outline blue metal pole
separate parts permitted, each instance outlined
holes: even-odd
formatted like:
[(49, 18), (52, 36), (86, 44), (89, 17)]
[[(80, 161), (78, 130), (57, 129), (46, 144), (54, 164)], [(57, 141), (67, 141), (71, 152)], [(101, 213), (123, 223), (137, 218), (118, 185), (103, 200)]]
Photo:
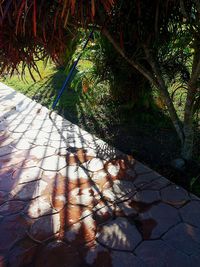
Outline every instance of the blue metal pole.
[(53, 110), (56, 106), (63, 93), (66, 87), (67, 89), (68, 87), (68, 85), (72, 76), (73, 73), (81, 57), (83, 52), (87, 45), (91, 37), (92, 37), (93, 31), (91, 31), (83, 47), (82, 51), (75, 62), (74, 63), (69, 73), (68, 74), (66, 79), (57, 97), (52, 106), (52, 108)]

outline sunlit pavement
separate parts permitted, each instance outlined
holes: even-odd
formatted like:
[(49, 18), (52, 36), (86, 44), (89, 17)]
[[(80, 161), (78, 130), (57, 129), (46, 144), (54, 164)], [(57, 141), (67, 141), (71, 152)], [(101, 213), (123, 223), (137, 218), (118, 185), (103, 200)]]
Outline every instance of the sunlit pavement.
[(0, 82), (0, 267), (113, 267), (171, 267), (200, 266), (200, 200), (196, 197), (130, 157), (111, 147), (104, 142), (54, 113), (50, 120), (48, 109), (20, 94)]

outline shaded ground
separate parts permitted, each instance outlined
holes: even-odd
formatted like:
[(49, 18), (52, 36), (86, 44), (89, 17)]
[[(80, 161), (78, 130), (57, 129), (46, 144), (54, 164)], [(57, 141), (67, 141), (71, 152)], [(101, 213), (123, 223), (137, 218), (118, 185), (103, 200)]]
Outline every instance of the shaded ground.
[(164, 267), (168, 266), (195, 267), (200, 265), (200, 199), (163, 177), (137, 161), (132, 157), (126, 155), (54, 113), (51, 120), (47, 109), (2, 84), (0, 84), (0, 220), (0, 267), (7, 267), (103, 267)]

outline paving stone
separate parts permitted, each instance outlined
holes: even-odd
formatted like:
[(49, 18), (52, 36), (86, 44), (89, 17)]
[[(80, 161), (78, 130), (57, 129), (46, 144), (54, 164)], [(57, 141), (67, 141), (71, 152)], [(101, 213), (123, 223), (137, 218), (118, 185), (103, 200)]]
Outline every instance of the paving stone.
[(139, 162), (136, 160), (134, 160), (133, 167), (137, 175), (148, 173), (152, 172), (152, 170), (143, 164)]
[(23, 163), (23, 162), (25, 159), (24, 154), (18, 153), (13, 154), (15, 153), (11, 154), (10, 154), (0, 157), (0, 168), (1, 168), (5, 167), (4, 168), (19, 164), (19, 163)]
[(68, 229), (65, 231), (64, 236), (64, 240), (76, 246), (79, 245), (90, 242), (95, 239), (96, 231), (96, 224), (94, 220), (91, 215), (90, 215), (81, 220), (81, 221), (74, 224)]
[(90, 178), (89, 179), (90, 174), (87, 171), (80, 167), (76, 166), (68, 166), (59, 171), (59, 172), (62, 176), (67, 177), (67, 179), (68, 181), (76, 184), (80, 184), (88, 182)]
[[(128, 252), (117, 251), (113, 251), (111, 252), (112, 264), (110, 266), (114, 267), (132, 267), (147, 267), (147, 265), (141, 260), (133, 254)], [(108, 264), (107, 267), (109, 267), (109, 266)]]
[(12, 132), (23, 133), (29, 129), (29, 125), (27, 124), (25, 124), (21, 123), (20, 125), (15, 125), (11, 126), (7, 129), (10, 129), (8, 130)]
[(114, 165), (112, 162), (109, 162), (106, 167), (107, 172), (112, 176), (115, 177), (119, 174), (120, 169), (120, 165), (117, 161)]
[(67, 165), (77, 165), (91, 160), (95, 157), (89, 155), (85, 152), (84, 151), (83, 149), (78, 149), (77, 152), (73, 153), (67, 152), (69, 153), (65, 153), (65, 154)]
[(33, 140), (44, 139), (48, 139), (49, 135), (49, 134), (46, 133), (39, 130), (35, 130), (31, 129), (25, 132), (25, 137), (28, 139)]
[(84, 189), (82, 189), (78, 188), (78, 187), (70, 191), (68, 195), (69, 202), (70, 204), (86, 206), (93, 206), (97, 204), (99, 199), (100, 199), (100, 194), (99, 196), (97, 189), (96, 191), (95, 187), (92, 186)]
[(191, 224), (197, 227), (199, 227), (200, 223), (200, 211), (199, 213), (200, 207), (200, 201), (197, 201), (193, 200), (180, 209), (181, 218), (182, 217), (184, 222)]
[(4, 191), (0, 191), (0, 205), (4, 203), (6, 201), (8, 197), (8, 193)]
[(130, 201), (124, 201), (120, 203), (117, 203), (117, 207), (118, 207), (117, 213), (122, 216), (129, 216), (133, 217), (137, 215), (138, 214), (137, 210), (132, 207), (128, 204), (130, 204)]
[(7, 265), (7, 260), (5, 255), (0, 255), (0, 266), (2, 267), (6, 267)]
[(193, 254), (199, 254), (200, 256), (200, 230), (197, 228), (185, 223), (182, 223), (177, 225), (171, 229), (164, 235), (162, 239), (168, 244), (178, 250), (180, 250), (186, 254), (190, 255)]
[(25, 212), (26, 212), (29, 217), (32, 218), (37, 218), (46, 215), (52, 214), (57, 212), (56, 210), (52, 208), (51, 204), (47, 196), (41, 196), (31, 201), (28, 206)]
[(48, 184), (44, 181), (42, 180), (38, 180), (40, 181), (30, 182), (25, 184), (17, 185), (11, 192), (11, 196), (13, 196), (16, 200), (16, 198), (22, 200), (28, 200), (33, 199), (40, 196), (44, 193), (47, 188)]
[(192, 255), (190, 258), (189, 262), (191, 267), (195, 267), (200, 266), (200, 254), (199, 253), (196, 255)]
[(29, 231), (29, 236), (34, 239), (32, 240), (44, 241), (49, 239), (54, 236), (59, 232), (60, 228), (60, 218), (59, 214), (55, 214), (51, 215), (46, 215), (48, 216), (41, 217), (34, 222), (31, 227)]
[(131, 198), (138, 202), (149, 203), (155, 202), (160, 200), (160, 195), (158, 191), (150, 190), (141, 190), (143, 191), (136, 192), (136, 194)]
[(111, 221), (102, 226), (98, 231), (97, 239), (100, 244), (102, 244), (110, 248), (114, 249), (131, 251), (141, 242), (142, 238), (134, 224), (130, 224), (130, 222), (125, 218), (118, 218), (116, 219)]
[(189, 196), (186, 190), (183, 189), (183, 188), (176, 185), (171, 185), (167, 187), (166, 187), (161, 190), (161, 195), (163, 202), (169, 203), (170, 204), (174, 206), (181, 206), (185, 204), (189, 199)]
[(144, 241), (137, 247), (135, 251), (134, 251), (139, 258), (149, 267), (166, 267), (170, 266), (177, 267), (187, 267), (191, 266), (190, 264), (190, 260), (188, 256), (175, 249), (168, 246), (162, 241), (160, 240), (155, 240), (153, 241)]
[(138, 174), (135, 179), (134, 182), (136, 186), (136, 187), (141, 188), (142, 188), (147, 185), (147, 184), (152, 182), (152, 181), (160, 178), (160, 176), (156, 173), (152, 171), (147, 173), (142, 174)]
[(142, 233), (143, 234), (143, 238), (146, 239), (158, 238), (163, 234), (167, 232), (171, 227), (179, 223), (180, 222), (180, 218), (176, 209), (166, 204), (162, 203), (148, 207), (150, 209), (143, 213), (140, 213), (138, 219), (138, 227)]
[(14, 146), (8, 145), (6, 146), (0, 147), (0, 157), (3, 156), (13, 153), (15, 153), (17, 151), (16, 148), (12, 147)]
[(36, 243), (27, 238), (22, 240), (21, 240), (9, 251), (8, 258), (8, 265), (13, 267), (30, 266), (33, 261), (34, 261), (36, 254), (38, 246)]
[(164, 177), (161, 177), (143, 186), (142, 189), (159, 190), (171, 184), (171, 182)]
[[(107, 181), (108, 185), (105, 185), (107, 188), (103, 190), (102, 195), (107, 199), (110, 201), (114, 202), (115, 201), (123, 201), (128, 199), (138, 192), (136, 190), (136, 188), (133, 182), (124, 181), (120, 180), (116, 180), (113, 184), (112, 187), (109, 182), (108, 183)], [(110, 185), (110, 187), (107, 186), (109, 186)]]
[(16, 215), (9, 216), (0, 221), (0, 251), (5, 251), (12, 247), (14, 243), (21, 239), (22, 239), (26, 236), (26, 232), (28, 227), (28, 224), (26, 220), (20, 215), (16, 214)]
[(0, 189), (1, 191), (5, 191), (9, 192), (15, 187), (16, 183), (16, 181), (12, 179), (12, 173), (16, 170), (12, 167), (7, 167), (9, 168), (4, 168), (0, 170)]
[(94, 208), (93, 206), (93, 217), (98, 225), (104, 223), (115, 216), (115, 207), (111, 204), (108, 203), (101, 200), (100, 200), (97, 205), (96, 204)]
[(26, 140), (27, 139), (21, 139), (23, 140), (18, 140), (16, 143), (16, 140), (13, 144), (12, 142), (12, 146), (19, 150), (28, 150), (34, 147), (34, 145)]
[(37, 167), (33, 167), (31, 168), (23, 168), (18, 169), (13, 172), (12, 177), (18, 184), (21, 184), (30, 182), (35, 181), (40, 179), (42, 172), (42, 170)]
[(66, 161), (63, 157), (55, 156), (49, 156), (51, 157), (47, 157), (40, 160), (42, 161), (40, 161), (38, 166), (44, 170), (53, 171), (58, 171), (62, 169), (66, 166)]
[(106, 170), (99, 170), (101, 171), (94, 172), (91, 177), (92, 181), (93, 181), (98, 185), (100, 189), (103, 189), (103, 186), (106, 185), (104, 184), (110, 180), (110, 179), (105, 171)]
[(89, 248), (85, 257), (85, 260), (86, 264), (89, 264), (89, 266), (98, 267), (104, 266), (105, 267), (111, 267), (112, 265), (112, 259), (109, 250), (97, 243), (93, 243), (95, 244), (93, 246)]
[(89, 171), (94, 172), (100, 171), (100, 170), (104, 169), (104, 162), (102, 160), (98, 158), (95, 158), (91, 160), (82, 164), (83, 167)]
[(1, 147), (11, 146), (15, 144), (15, 142), (13, 138), (10, 137), (1, 141)]
[(40, 159), (41, 158), (48, 157), (56, 154), (56, 149), (52, 147), (42, 146), (37, 146), (29, 150), (29, 154), (30, 156), (34, 156)]
[(70, 246), (60, 241), (54, 241), (44, 246), (46, 247), (42, 248), (36, 259), (35, 267), (42, 267), (40, 266), (51, 267), (79, 267), (84, 265), (81, 265), (81, 260), (79, 256), (79, 254), (76, 248)]
[(0, 216), (12, 215), (13, 214), (18, 213), (23, 210), (26, 204), (27, 203), (25, 203), (21, 201), (8, 201), (4, 203), (5, 204), (0, 205)]
[[(66, 227), (71, 226), (71, 225), (76, 223), (81, 220), (81, 219), (83, 216), (83, 212), (87, 210), (86, 208), (76, 205), (66, 205), (60, 212), (61, 230), (63, 233), (66, 229)], [(88, 210), (88, 211), (91, 215), (91, 211)]]

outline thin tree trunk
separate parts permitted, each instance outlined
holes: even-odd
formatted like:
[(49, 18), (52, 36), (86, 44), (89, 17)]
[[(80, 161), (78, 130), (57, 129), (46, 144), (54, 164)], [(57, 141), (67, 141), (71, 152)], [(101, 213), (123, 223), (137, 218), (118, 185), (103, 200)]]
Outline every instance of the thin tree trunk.
[(168, 109), (170, 116), (171, 119), (179, 138), (181, 142), (182, 143), (183, 143), (184, 137), (181, 125), (172, 101), (169, 94), (166, 86), (162, 78), (162, 76), (158, 71), (156, 67), (156, 65), (153, 61), (149, 62), (152, 67), (153, 70), (156, 75), (156, 80), (154, 77), (150, 71), (149, 71), (139, 64), (132, 60), (127, 57), (124, 52), (118, 44), (112, 37), (108, 31), (108, 30), (104, 28), (102, 32), (113, 45), (116, 50), (129, 64), (137, 70), (145, 77), (159, 90), (164, 101)]
[(166, 105), (172, 122), (180, 140), (182, 145), (184, 142), (184, 136), (183, 129), (181, 123), (179, 119), (172, 100), (169, 93), (166, 85), (162, 76), (162, 74), (159, 67), (156, 62), (156, 61), (148, 48), (144, 45), (144, 49), (147, 59), (147, 60), (151, 66), (154, 73), (155, 73), (158, 85), (157, 84), (157, 89), (158, 89)]
[(193, 148), (194, 136), (193, 121), (193, 117), (195, 110), (195, 100), (197, 89), (197, 81), (199, 77), (200, 73), (200, 52), (197, 45), (196, 45), (195, 49), (192, 67), (192, 72), (190, 80), (188, 84), (188, 88), (184, 112), (184, 125), (183, 123), (184, 137), (185, 135), (183, 146), (182, 144), (182, 149), (181, 153), (182, 157), (188, 160), (192, 157)]

